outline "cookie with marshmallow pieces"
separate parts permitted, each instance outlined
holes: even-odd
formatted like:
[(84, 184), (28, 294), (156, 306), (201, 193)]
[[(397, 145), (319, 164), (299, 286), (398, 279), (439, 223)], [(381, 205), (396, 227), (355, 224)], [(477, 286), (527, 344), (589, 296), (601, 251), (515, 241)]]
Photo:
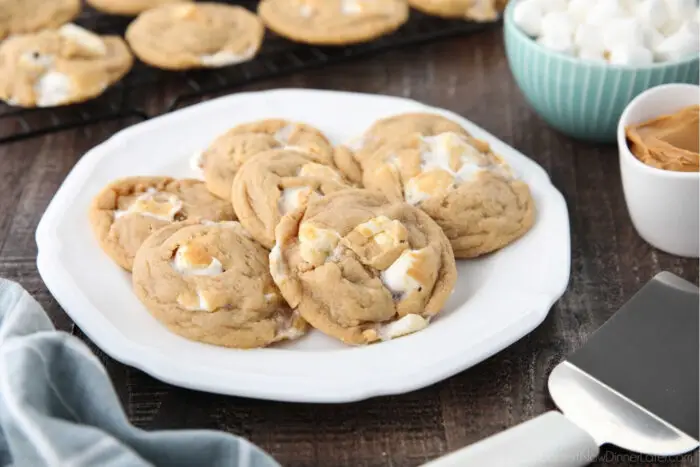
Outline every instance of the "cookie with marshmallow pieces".
[(420, 210), (403, 202), (389, 202), (381, 193), (348, 188), (311, 201), (306, 206), (283, 217), (276, 230), (276, 242), (270, 254), (270, 269), (274, 280), (287, 302), (315, 328), (348, 344), (361, 345), (400, 337), (426, 328), (433, 317), (440, 312), (453, 289), (457, 275), (454, 257), (450, 244), (439, 226)]
[(132, 269), (134, 257), (144, 241), (152, 232), (164, 226), (177, 221), (192, 220), (220, 221), (233, 220), (235, 216), (230, 203), (211, 194), (206, 188), (203, 182), (196, 180), (176, 180), (169, 177), (130, 177), (112, 182), (94, 198), (90, 210), (90, 223), (102, 249), (119, 265), (128, 271)]
[(268, 251), (254, 241), (238, 222), (180, 222), (168, 225), (153, 233), (143, 244), (135, 258), (132, 279), (135, 293), (152, 315), (173, 332), (191, 340), (233, 348), (252, 348), (263, 347), (279, 341), (300, 338), (308, 328), (305, 321), (287, 306), (270, 276), (268, 261)]
[(133, 64), (133, 58), (125, 42), (117, 36), (99, 36), (70, 22), (57, 29), (45, 30), (37, 33), (12, 36), (0, 44), (0, 99), (12, 105), (24, 107), (52, 107), (86, 101), (99, 95), (128, 72)]

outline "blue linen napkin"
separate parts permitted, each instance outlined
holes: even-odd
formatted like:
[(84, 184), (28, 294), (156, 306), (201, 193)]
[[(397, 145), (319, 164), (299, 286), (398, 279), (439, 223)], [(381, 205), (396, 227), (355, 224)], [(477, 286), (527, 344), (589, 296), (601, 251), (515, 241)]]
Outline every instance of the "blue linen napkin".
[(245, 439), (220, 432), (205, 430), (176, 430), (147, 432), (129, 424), (106, 371), (100, 362), (80, 340), (68, 334), (56, 331), (41, 306), (17, 283), (0, 278), (0, 465), (25, 466), (74, 467), (179, 466), (280, 467), (276, 461)]

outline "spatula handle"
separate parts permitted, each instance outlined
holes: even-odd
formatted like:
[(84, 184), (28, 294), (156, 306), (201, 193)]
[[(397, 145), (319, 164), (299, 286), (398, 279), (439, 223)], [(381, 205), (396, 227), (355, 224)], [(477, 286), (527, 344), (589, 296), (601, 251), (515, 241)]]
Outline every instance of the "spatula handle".
[(423, 467), (478, 467), (482, 466), (533, 467), (580, 467), (590, 464), (599, 451), (598, 444), (591, 436), (559, 412), (550, 411), (531, 420), (424, 465)]

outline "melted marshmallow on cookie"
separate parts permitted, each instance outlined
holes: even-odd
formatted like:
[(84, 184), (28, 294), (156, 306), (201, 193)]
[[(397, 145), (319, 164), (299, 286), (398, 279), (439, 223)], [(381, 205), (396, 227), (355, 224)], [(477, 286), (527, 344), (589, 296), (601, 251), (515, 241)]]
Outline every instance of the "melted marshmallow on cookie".
[(421, 289), (423, 284), (420, 281), (420, 262), (424, 260), (425, 250), (405, 250), (394, 263), (381, 273), (381, 280), (397, 299), (401, 300), (413, 291)]
[(183, 205), (182, 201), (174, 194), (159, 192), (151, 188), (141, 195), (125, 210), (118, 210), (114, 212), (115, 219), (128, 214), (137, 214), (162, 220), (172, 222), (178, 212), (182, 209)]
[(429, 325), (429, 320), (417, 314), (409, 314), (397, 320), (379, 327), (378, 332), (380, 339), (384, 341), (414, 333), (424, 329)]
[(185, 275), (214, 276), (223, 273), (223, 267), (221, 262), (216, 258), (212, 256), (203, 248), (192, 245), (182, 245), (177, 250), (171, 264), (174, 269), (181, 274)]
[(313, 190), (306, 186), (286, 188), (284, 188), (278, 202), (278, 208), (281, 214), (284, 215), (296, 209), (307, 201)]
[(405, 188), (405, 200), (414, 205), (426, 200), (433, 196), (442, 195), (463, 183), (470, 181), (478, 174), (486, 171), (495, 172), (506, 177), (511, 176), (507, 169), (499, 162), (487, 156), (488, 146), (482, 143), (482, 147), (453, 132), (446, 132), (435, 136), (427, 137), (421, 137), (421, 160), (420, 173), (407, 181)]
[(303, 260), (314, 265), (318, 265), (323, 264), (336, 248), (340, 240), (338, 233), (332, 230), (317, 227), (312, 224), (307, 222), (302, 224), (299, 229), (298, 237), (299, 241), (300, 255)]

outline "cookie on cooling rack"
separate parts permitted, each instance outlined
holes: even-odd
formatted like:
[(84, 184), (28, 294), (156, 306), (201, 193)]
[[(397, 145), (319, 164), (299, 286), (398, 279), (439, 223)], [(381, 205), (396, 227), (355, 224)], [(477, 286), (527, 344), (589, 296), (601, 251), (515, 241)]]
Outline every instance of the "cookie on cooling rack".
[(483, 22), (496, 20), (505, 7), (508, 0), (408, 0), (411, 6), (424, 13), (450, 19), (462, 19)]
[(256, 55), (262, 43), (264, 34), (264, 26), (258, 17), (243, 7), (216, 3), (178, 3), (165, 5), (143, 12), (131, 23), (126, 32), (126, 38), (134, 53), (143, 61), (153, 66), (164, 69), (179, 70), (198, 68), (218, 68), (248, 61)]
[(281, 296), (270, 275), (268, 261), (268, 251), (254, 241), (238, 222), (198, 223), (181, 222), (169, 225), (153, 233), (143, 244), (135, 258), (132, 281), (136, 294), (153, 316), (175, 333), (192, 340), (234, 348), (250, 348), (263, 347), (278, 341), (301, 337), (308, 328), (306, 322), (290, 309)]
[(318, 163), (306, 153), (288, 149), (280, 149), (258, 154), (243, 164), (233, 180), (231, 199), (236, 213), (241, 223), (257, 241), (268, 248), (272, 247), (275, 241), (275, 229), (282, 217), (304, 205), (310, 200), (351, 186), (338, 171), (329, 166)]
[(454, 256), (449, 242), (438, 225), (420, 210), (402, 201), (390, 202), (381, 193), (349, 188), (312, 201), (305, 207), (285, 216), (276, 230), (276, 243), (270, 254), (270, 267), (272, 276), (288, 303), (315, 328), (348, 344), (360, 345), (395, 338), (421, 330), (428, 326), (430, 319), (440, 312), (454, 287), (457, 275)]
[(258, 7), (259, 14), (269, 28), (280, 35), (297, 42), (320, 45), (344, 45), (369, 41), (394, 31), (408, 20), (409, 10), (406, 0), (262, 0)]
[(405, 201), (420, 208), (439, 224), (451, 242), (456, 258), (471, 258), (483, 255), (502, 248), (524, 235), (532, 227), (535, 217), (535, 204), (528, 186), (525, 182), (517, 178), (509, 166), (492, 151), (488, 143), (458, 132), (446, 131), (432, 136), (416, 133), (383, 146), (364, 163), (363, 179), (365, 187), (381, 192), (393, 201)]
[(99, 95), (129, 71), (133, 63), (133, 58), (125, 42), (117, 36), (99, 36), (78, 26), (69, 23), (58, 28), (31, 34), (13, 36), (0, 43), (0, 99), (10, 104), (25, 107), (52, 107), (86, 101)]
[(279, 119), (267, 119), (236, 126), (217, 137), (206, 150), (195, 155), (192, 165), (201, 171), (208, 189), (218, 196), (226, 199), (230, 198), (232, 184), (236, 173), (246, 161), (257, 154), (274, 149), (292, 149), (303, 152), (316, 162), (327, 165), (334, 165), (334, 151), (328, 139), (318, 130), (310, 125)]
[(130, 177), (113, 182), (105, 188), (94, 198), (89, 214), (92, 228), (102, 248), (118, 265), (127, 270), (131, 270), (134, 258), (143, 241), (155, 230), (176, 221), (193, 220), (223, 221), (236, 219), (229, 202), (216, 197), (209, 192), (201, 181), (193, 180), (177, 180), (167, 177)]
[(135, 16), (147, 10), (163, 5), (171, 3), (186, 3), (194, 0), (86, 0), (87, 4), (100, 11), (110, 14), (128, 16)]
[(81, 7), (81, 0), (0, 0), (0, 40), (10, 35), (31, 33), (50, 28), (55, 28), (74, 19), (79, 14)]

